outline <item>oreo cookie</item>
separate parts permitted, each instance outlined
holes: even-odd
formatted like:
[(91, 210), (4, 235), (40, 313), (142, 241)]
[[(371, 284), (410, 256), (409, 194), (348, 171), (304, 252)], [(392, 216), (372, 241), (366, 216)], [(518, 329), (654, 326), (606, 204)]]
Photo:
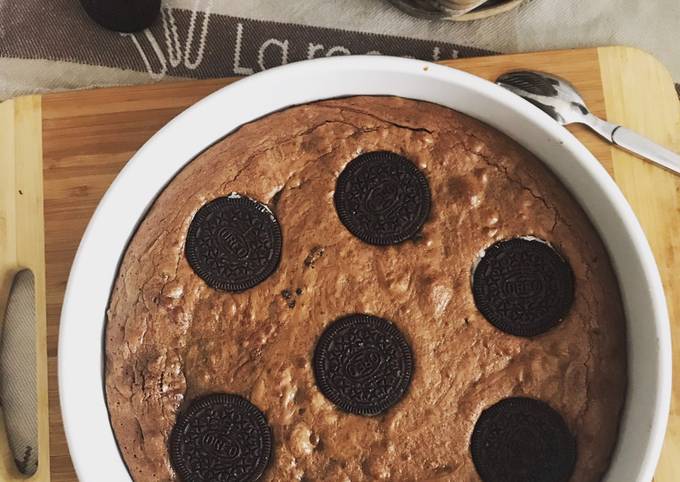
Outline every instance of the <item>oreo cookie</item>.
[(496, 243), (487, 249), (474, 269), (472, 278), (472, 290), (476, 306), (489, 322), (502, 331), (515, 336), (530, 337), (544, 333), (556, 326), (567, 313), (573, 302), (574, 292), (573, 274), (570, 265), (547, 243), (531, 238), (516, 238)]
[(233, 194), (228, 197), (217, 198), (200, 208), (194, 217), (188, 231), (185, 247), (185, 255), (192, 269), (212, 288), (233, 292), (246, 290), (260, 283), (274, 272), (280, 260), (282, 245), (281, 230), (277, 220), (267, 207), (251, 199)]
[(327, 328), (318, 340), (314, 354), (313, 366), (317, 385), (321, 392), (332, 402), (346, 412), (367, 416), (376, 415), (395, 405), (405, 394), (410, 384), (413, 370), (413, 357), (410, 347), (402, 334), (394, 324), (384, 319), (364, 314), (356, 314), (338, 319)]
[(255, 481), (259, 479), (267, 467), (272, 456), (273, 436), (264, 414), (255, 406), (247, 400), (237, 395), (229, 394), (213, 394), (193, 401), (187, 410), (179, 415), (170, 435), (169, 450), (171, 463), (181, 480), (196, 482), (232, 481)]
[(470, 448), (475, 467), (483, 482), (568, 482), (574, 470), (577, 455), (575, 438), (570, 432), (561, 415), (544, 402), (529, 398), (506, 398), (483, 411), (474, 428), (471, 439)]
[(421, 171), (409, 160), (395, 153), (381, 151), (363, 154), (349, 162), (338, 178), (334, 195), (334, 203), (340, 220), (349, 231), (364, 242), (375, 245), (386, 245), (397, 244), (414, 237), (423, 226), (429, 214), (431, 206), (431, 195), (427, 179)]
[(108, 29), (119, 32), (135, 32), (140, 31), (150, 26), (156, 19), (160, 12), (161, 0), (80, 0), (84, 9), (93, 20), (102, 26)]

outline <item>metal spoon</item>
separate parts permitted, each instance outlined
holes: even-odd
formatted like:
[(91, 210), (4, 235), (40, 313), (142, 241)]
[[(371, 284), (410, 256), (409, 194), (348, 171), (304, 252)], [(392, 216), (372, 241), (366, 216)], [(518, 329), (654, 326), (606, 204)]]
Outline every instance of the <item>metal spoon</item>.
[(634, 154), (675, 172), (680, 174), (680, 155), (675, 153), (639, 134), (619, 125), (607, 122), (593, 115), (588, 109), (584, 101), (577, 91), (568, 81), (553, 75), (535, 71), (517, 71), (504, 74), (497, 78), (496, 83), (523, 98), (538, 107), (562, 125), (577, 123), (585, 124), (608, 141)]

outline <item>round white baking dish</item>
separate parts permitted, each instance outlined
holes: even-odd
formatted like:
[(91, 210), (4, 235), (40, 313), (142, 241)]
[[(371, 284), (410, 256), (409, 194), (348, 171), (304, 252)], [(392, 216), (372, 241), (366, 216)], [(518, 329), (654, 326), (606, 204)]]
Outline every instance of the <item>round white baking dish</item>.
[(153, 136), (132, 158), (105, 194), (88, 226), (72, 266), (62, 311), (59, 339), (59, 389), (64, 425), (71, 456), (81, 482), (130, 481), (129, 475), (116, 446), (105, 403), (103, 384), (103, 335), (106, 308), (120, 258), (140, 219), (169, 180), (198, 153), (242, 124), (288, 106), (332, 97), (361, 94), (392, 95), (434, 102), (468, 114), (508, 134), (544, 161), (581, 203), (599, 231), (609, 251), (620, 282), (628, 323), (629, 387), (618, 444), (605, 482), (648, 482), (652, 478), (663, 441), (670, 402), (671, 378), (670, 328), (662, 285), (650, 247), (634, 214), (612, 179), (584, 146), (567, 131), (531, 105), (491, 83), (461, 71), (420, 61), (389, 57), (357, 56), (328, 58), (298, 63), (262, 72), (224, 88), (186, 110)]

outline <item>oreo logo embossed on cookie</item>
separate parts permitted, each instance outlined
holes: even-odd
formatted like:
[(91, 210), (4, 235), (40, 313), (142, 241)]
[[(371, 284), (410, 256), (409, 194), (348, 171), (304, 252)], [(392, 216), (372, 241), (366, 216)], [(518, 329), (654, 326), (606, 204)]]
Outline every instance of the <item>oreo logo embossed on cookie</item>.
[(199, 209), (192, 221), (188, 231), (185, 249), (186, 258), (192, 268), (207, 284), (213, 288), (225, 291), (242, 291), (257, 285), (274, 272), (281, 256), (282, 240), (280, 227), (276, 219), (269, 209), (254, 200), (236, 195), (214, 199)]
[(573, 273), (568, 263), (547, 243), (531, 238), (516, 238), (496, 243), (487, 249), (479, 261), (473, 272), (472, 289), (476, 306), (489, 322), (499, 329), (512, 335), (526, 337), (532, 337), (546, 332), (557, 325), (567, 313), (573, 301), (574, 293)]
[(249, 401), (237, 395), (229, 394), (213, 394), (193, 401), (187, 410), (179, 415), (170, 436), (170, 458), (173, 467), (183, 481), (203, 482), (226, 481), (257, 481), (265, 470), (271, 458), (273, 439), (271, 430), (263, 413)]
[(544, 402), (528, 398), (518, 397), (505, 399), (483, 411), (476, 424), (471, 438), (470, 449), (475, 467), (483, 482), (566, 482), (570, 480), (576, 461), (576, 442), (565, 423), (561, 415)]
[(334, 202), (340, 220), (349, 231), (364, 242), (375, 245), (384, 245), (397, 244), (415, 236), (422, 227), (429, 214), (431, 206), (431, 195), (427, 179), (421, 171), (409, 160), (395, 153), (381, 151), (362, 154), (347, 165), (338, 178), (334, 195)]
[(399, 401), (409, 387), (413, 370), (413, 359), (411, 349), (402, 334), (394, 324), (384, 319), (364, 314), (355, 314), (337, 320), (330, 325), (319, 338), (315, 351), (313, 364), (317, 386), (326, 397), (344, 411), (361, 415), (376, 415), (388, 409)]

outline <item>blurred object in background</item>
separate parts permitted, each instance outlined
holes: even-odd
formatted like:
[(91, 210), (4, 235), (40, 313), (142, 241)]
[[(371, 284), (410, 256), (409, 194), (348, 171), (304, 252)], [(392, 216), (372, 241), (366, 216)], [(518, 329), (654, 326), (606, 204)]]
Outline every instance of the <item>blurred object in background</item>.
[(508, 11), (518, 6), (524, 0), (387, 0), (391, 3), (403, 11), (413, 16), (439, 20), (467, 21), (480, 19)]
[(161, 0), (80, 0), (83, 7), (90, 17), (99, 24), (108, 29), (119, 32), (136, 32), (144, 29), (150, 26), (158, 16), (160, 11)]

